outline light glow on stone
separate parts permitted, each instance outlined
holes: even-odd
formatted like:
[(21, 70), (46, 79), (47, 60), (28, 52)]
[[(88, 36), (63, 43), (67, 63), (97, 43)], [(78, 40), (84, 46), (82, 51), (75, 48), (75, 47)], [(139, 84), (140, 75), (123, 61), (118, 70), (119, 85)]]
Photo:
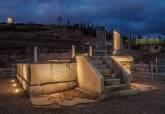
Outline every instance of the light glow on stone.
[(15, 93), (19, 93), (21, 91), (18, 89), (19, 88), (15, 89)]
[(10, 81), (13, 83), (16, 81), (13, 79)]
[(11, 86), (16, 87), (18, 85), (15, 83)]

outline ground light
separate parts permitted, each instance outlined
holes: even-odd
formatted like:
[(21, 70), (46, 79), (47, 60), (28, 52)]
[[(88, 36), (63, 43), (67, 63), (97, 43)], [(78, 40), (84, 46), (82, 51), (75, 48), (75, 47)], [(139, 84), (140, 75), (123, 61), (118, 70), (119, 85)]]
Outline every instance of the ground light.
[(14, 91), (13, 92), (17, 94), (18, 93), (20, 93), (20, 88), (17, 87), (18, 84), (17, 83), (15, 79), (13, 79), (11, 80), (12, 84), (12, 87), (15, 87), (13, 89)]
[(18, 85), (15, 83), (11, 85), (14, 87), (16, 87)]
[(15, 90), (15, 93), (19, 93), (20, 91), (17, 87)]
[(10, 81), (13, 83), (16, 81), (13, 79)]

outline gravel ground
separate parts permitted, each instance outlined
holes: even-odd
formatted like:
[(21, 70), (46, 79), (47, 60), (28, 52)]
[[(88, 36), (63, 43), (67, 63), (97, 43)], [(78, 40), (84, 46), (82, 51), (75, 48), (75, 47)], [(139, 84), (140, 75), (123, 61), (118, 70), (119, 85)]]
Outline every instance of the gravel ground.
[[(13, 87), (11, 80), (11, 78), (1, 78), (0, 81), (0, 114), (165, 114), (165, 86), (164, 88), (165, 83), (162, 83), (158, 84), (160, 89), (159, 90), (143, 93), (136, 95), (118, 98), (112, 98), (108, 100), (97, 103), (94, 103), (86, 105), (79, 105), (72, 107), (52, 108), (44, 108), (46, 109), (40, 108), (36, 108), (32, 106), (30, 100), (29, 102), (28, 96), (22, 90), (18, 84), (17, 87)], [(17, 94), (15, 91), (16, 88), (19, 88), (19, 92)]]

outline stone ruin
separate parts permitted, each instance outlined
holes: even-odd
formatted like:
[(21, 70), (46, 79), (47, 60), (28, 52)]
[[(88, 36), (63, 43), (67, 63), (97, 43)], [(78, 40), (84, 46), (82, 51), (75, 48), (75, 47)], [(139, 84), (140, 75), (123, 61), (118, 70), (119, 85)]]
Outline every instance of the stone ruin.
[(105, 27), (99, 27), (98, 29), (97, 27), (96, 36), (96, 47), (95, 54), (98, 55), (106, 55), (107, 54), (106, 43), (106, 36)]

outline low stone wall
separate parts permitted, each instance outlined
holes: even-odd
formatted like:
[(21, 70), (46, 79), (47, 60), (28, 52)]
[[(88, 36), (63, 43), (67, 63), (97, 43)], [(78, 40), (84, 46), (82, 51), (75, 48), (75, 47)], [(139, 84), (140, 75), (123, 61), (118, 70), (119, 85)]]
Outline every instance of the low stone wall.
[(76, 63), (54, 63), (50, 64), (18, 64), (17, 67), (17, 77), (24, 89), (31, 95), (35, 95), (48, 94), (57, 92), (62, 91), (73, 88), (77, 86), (77, 78)]
[(104, 92), (104, 79), (97, 69), (94, 66), (88, 59), (87, 57), (83, 56), (78, 56), (76, 57), (77, 63), (78, 79), (78, 81), (79, 87), (85, 89), (96, 93), (100, 93)]
[(123, 82), (127, 84), (130, 89), (131, 87), (131, 82), (132, 78), (131, 73), (131, 68), (133, 61), (133, 57), (131, 56), (111, 56), (112, 62), (113, 67), (115, 68), (115, 72), (118, 74), (122, 75)]

